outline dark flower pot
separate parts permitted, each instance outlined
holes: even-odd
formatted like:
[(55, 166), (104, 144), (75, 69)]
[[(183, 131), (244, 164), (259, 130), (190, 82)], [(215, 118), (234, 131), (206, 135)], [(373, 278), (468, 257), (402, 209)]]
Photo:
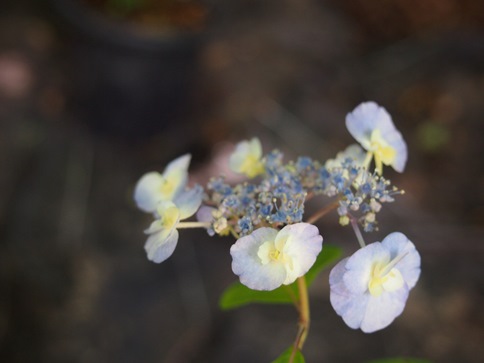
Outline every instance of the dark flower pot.
[(74, 0), (50, 0), (58, 17), (67, 47), (67, 74), (68, 104), (74, 116), (87, 125), (97, 134), (133, 139), (144, 139), (164, 130), (172, 124), (178, 124), (183, 120), (190, 105), (190, 93), (197, 70), (197, 57), (201, 39), (201, 33), (184, 33), (177, 32), (153, 34), (144, 33), (134, 27), (112, 21), (96, 13)]

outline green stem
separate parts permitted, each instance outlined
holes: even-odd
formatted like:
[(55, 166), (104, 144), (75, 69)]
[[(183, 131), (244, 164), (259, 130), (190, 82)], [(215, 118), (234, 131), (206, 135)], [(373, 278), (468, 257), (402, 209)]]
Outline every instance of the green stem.
[(294, 348), (288, 363), (293, 363), (297, 351), (301, 351), (303, 347), (308, 334), (310, 323), (310, 310), (307, 286), (305, 276), (302, 276), (297, 279), (297, 283), (299, 292), (299, 302), (298, 306), (299, 316), (299, 327), (297, 335), (294, 344)]
[(297, 347), (300, 351), (304, 344), (309, 330), (310, 320), (310, 310), (308, 292), (305, 276), (303, 276), (297, 279), (300, 298), (299, 302), (299, 306), (300, 318), (299, 324), (302, 329), (302, 333)]

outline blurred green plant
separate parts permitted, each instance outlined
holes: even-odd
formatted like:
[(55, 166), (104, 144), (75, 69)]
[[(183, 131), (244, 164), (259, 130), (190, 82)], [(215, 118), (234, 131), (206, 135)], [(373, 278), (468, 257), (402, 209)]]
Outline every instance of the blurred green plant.
[(291, 346), (285, 351), (277, 358), (271, 363), (290, 363), (288, 362), (297, 363), (305, 363), (305, 359), (300, 351)]
[(447, 126), (443, 124), (431, 121), (427, 121), (419, 126), (417, 131), (417, 135), (420, 147), (426, 152), (435, 153), (441, 152), (448, 145), (450, 138), (450, 132)]
[(107, 5), (112, 10), (117, 13), (124, 14), (128, 13), (132, 11), (140, 8), (145, 4), (145, 0), (108, 0)]

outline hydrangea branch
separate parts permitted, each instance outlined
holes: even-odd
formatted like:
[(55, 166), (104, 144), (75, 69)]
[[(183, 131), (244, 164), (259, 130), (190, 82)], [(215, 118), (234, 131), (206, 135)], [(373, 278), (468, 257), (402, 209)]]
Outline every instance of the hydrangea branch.
[(307, 336), (309, 331), (310, 323), (310, 307), (309, 302), (308, 291), (305, 277), (303, 276), (297, 279), (297, 283), (299, 292), (299, 314), (300, 312), (299, 321), (299, 330), (294, 345), (296, 349), (302, 350)]
[(313, 224), (330, 212), (335, 209), (339, 206), (339, 201), (336, 201), (324, 207), (307, 219), (307, 223)]
[(360, 229), (358, 225), (357, 219), (352, 216), (350, 216), (350, 222), (357, 239), (359, 244), (361, 248), (364, 248), (366, 245), (362, 234)]
[(210, 223), (205, 222), (201, 222), (194, 221), (190, 222), (181, 222), (178, 224), (178, 228), (201, 228), (206, 229), (210, 227)]

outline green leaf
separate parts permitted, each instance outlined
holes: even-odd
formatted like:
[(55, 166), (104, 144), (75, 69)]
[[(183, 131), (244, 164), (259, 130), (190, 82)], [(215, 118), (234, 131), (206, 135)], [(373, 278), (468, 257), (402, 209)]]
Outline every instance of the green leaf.
[[(290, 359), (294, 347), (292, 346), (285, 351), (275, 360), (271, 363), (288, 363)], [(305, 360), (302, 354), (298, 349), (297, 352), (296, 352), (292, 363), (305, 363)]]
[[(224, 310), (233, 309), (251, 303), (289, 304), (297, 302), (299, 294), (296, 282), (288, 286), (284, 285), (272, 291), (263, 291), (253, 290), (238, 282), (229, 286), (223, 293), (219, 302), (220, 308)], [(318, 256), (312, 268), (307, 272), (306, 277), (308, 286), (312, 283), (318, 274), (327, 266), (341, 256), (341, 249), (333, 246), (324, 246), (323, 250)]]
[(398, 357), (400, 358), (388, 358), (373, 360), (366, 363), (431, 363), (431, 361), (423, 359), (415, 358), (404, 358)]
[(226, 310), (236, 308), (251, 303), (272, 303), (277, 304), (286, 303), (292, 303), (296, 300), (298, 295), (297, 288), (292, 285), (286, 286), (284, 285), (272, 291), (263, 291), (253, 290), (238, 282), (236, 282), (229, 286), (224, 292), (219, 302), (221, 309)]
[(319, 273), (324, 270), (324, 268), (339, 259), (342, 254), (342, 249), (338, 247), (329, 245), (325, 245), (321, 253), (317, 257), (315, 262), (311, 268), (306, 274), (306, 281), (308, 286), (310, 286)]

